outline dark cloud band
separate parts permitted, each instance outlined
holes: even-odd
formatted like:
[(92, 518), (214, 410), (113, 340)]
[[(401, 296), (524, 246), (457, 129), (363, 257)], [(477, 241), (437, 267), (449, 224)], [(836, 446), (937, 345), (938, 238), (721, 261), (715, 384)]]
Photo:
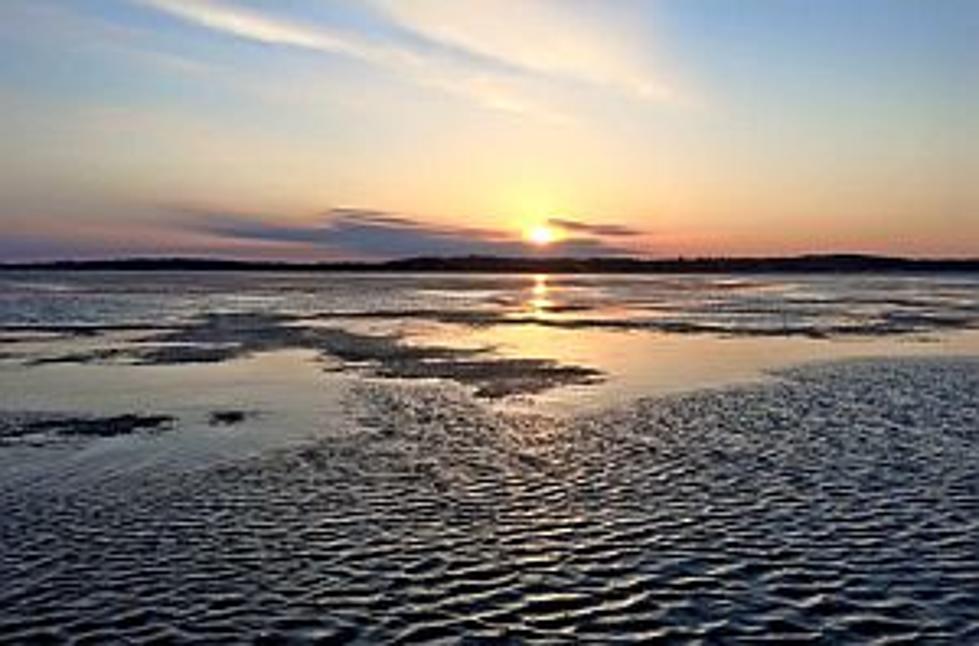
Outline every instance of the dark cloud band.
[(606, 225), (594, 226), (583, 223), (560, 220), (551, 223), (575, 235), (556, 242), (546, 250), (532, 249), (522, 240), (504, 231), (481, 228), (440, 225), (400, 214), (368, 209), (336, 208), (325, 213), (322, 220), (308, 225), (282, 223), (282, 218), (260, 217), (229, 213), (182, 209), (188, 226), (198, 231), (221, 237), (241, 240), (289, 243), (327, 248), (335, 254), (356, 257), (386, 258), (431, 255), (443, 256), (474, 255), (514, 256), (546, 253), (556, 255), (571, 256), (620, 255), (628, 251), (602, 241), (602, 236), (634, 235), (628, 228)]
[(588, 235), (603, 237), (629, 237), (642, 235), (641, 231), (631, 228), (619, 225), (609, 224), (592, 224), (576, 220), (560, 218), (550, 218), (548, 221), (550, 225), (557, 227), (566, 231)]

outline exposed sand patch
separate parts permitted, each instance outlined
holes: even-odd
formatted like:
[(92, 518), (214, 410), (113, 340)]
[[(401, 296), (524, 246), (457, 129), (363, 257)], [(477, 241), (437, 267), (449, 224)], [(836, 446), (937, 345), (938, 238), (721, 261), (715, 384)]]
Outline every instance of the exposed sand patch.
[(98, 640), (299, 641), (492, 640), (567, 642), (654, 641), (920, 641), (974, 643), (979, 634), (976, 537), (979, 533), (979, 362), (902, 360), (823, 365), (788, 371), (779, 383), (644, 400), (620, 409), (576, 419), (501, 414), (452, 387), (416, 382), (362, 384), (349, 406), (365, 431), (193, 473), (160, 472), (56, 492), (27, 485), (0, 489), (6, 585), (0, 591), (0, 639), (33, 643), (53, 634)]

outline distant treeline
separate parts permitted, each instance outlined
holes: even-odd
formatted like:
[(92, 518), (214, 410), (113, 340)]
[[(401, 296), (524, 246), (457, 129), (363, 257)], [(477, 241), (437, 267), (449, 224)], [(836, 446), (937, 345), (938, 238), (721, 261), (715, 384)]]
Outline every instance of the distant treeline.
[(0, 270), (113, 271), (217, 271), (312, 272), (403, 272), (502, 273), (724, 273), (941, 272), (979, 272), (979, 259), (913, 259), (855, 254), (829, 254), (786, 257), (761, 257), (646, 259), (618, 257), (571, 258), (470, 256), (450, 257), (420, 257), (378, 262), (325, 262), (303, 263), (194, 258), (140, 258), (0, 264)]

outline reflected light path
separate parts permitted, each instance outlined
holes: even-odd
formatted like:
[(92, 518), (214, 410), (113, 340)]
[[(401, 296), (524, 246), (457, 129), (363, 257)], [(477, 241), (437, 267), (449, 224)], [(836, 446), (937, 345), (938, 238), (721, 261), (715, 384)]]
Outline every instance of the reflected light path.
[[(728, 284), (720, 288), (699, 279), (682, 283), (643, 279), (635, 294), (625, 293), (616, 299), (608, 298), (602, 289), (615, 289), (614, 279), (603, 278), (600, 288), (587, 279), (541, 274), (523, 276), (500, 293), (512, 309), (502, 317), (506, 324), (473, 326), (439, 323), (408, 333), (413, 343), (491, 349), (501, 357), (517, 359), (547, 359), (562, 365), (585, 366), (603, 371), (605, 378), (601, 383), (565, 386), (537, 394), (529, 405), (539, 411), (558, 413), (603, 408), (638, 398), (771, 380), (771, 372), (804, 362), (854, 358), (974, 354), (979, 342), (979, 331), (963, 330), (943, 335), (847, 335), (836, 338), (814, 338), (786, 335), (678, 334), (650, 329), (620, 329), (587, 325), (564, 327), (582, 319), (598, 321), (649, 320), (664, 316), (664, 310), (643, 306), (668, 302), (667, 314), (697, 322), (715, 301), (757, 298), (759, 293), (768, 294), (769, 285), (737, 286), (742, 296), (731, 295)], [(812, 299), (805, 286), (786, 287), (791, 293)], [(520, 408), (525, 402), (516, 400), (500, 404)], [(818, 284), (807, 288), (814, 292)]]
[(536, 315), (543, 315), (548, 313), (548, 311), (554, 307), (554, 302), (549, 297), (550, 289), (548, 283), (549, 276), (545, 274), (537, 274), (533, 276), (533, 283), (530, 290), (530, 297), (527, 303), (527, 307)]

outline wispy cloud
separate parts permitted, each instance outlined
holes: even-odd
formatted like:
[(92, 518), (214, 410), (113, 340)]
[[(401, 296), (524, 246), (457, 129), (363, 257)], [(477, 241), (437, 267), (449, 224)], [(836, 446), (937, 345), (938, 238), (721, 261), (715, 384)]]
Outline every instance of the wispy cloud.
[(620, 225), (610, 224), (593, 224), (577, 220), (562, 218), (550, 218), (548, 221), (549, 224), (565, 231), (580, 234), (597, 236), (602, 237), (628, 237), (639, 236), (644, 233), (637, 229)]
[[(484, 255), (517, 256), (541, 252), (531, 250), (522, 240), (507, 232), (492, 229), (443, 225), (399, 214), (367, 209), (338, 208), (330, 210), (315, 222), (303, 223), (270, 216), (264, 217), (209, 210), (181, 209), (187, 228), (220, 238), (254, 242), (273, 242), (321, 248), (338, 257), (385, 258), (430, 255), (454, 256), (475, 254)], [(625, 249), (607, 243), (598, 235), (586, 235), (583, 227), (578, 235), (567, 238), (554, 245), (548, 252), (555, 255), (616, 255), (626, 253)]]
[[(374, 2), (374, 19), (382, 21), (383, 38), (373, 31), (337, 27), (324, 22), (290, 20), (221, 0), (130, 0), (137, 3), (207, 29), (256, 42), (348, 57), (392, 72), (415, 83), (470, 100), (485, 108), (564, 124), (574, 120), (567, 111), (535, 91), (540, 82), (575, 81), (617, 87), (635, 96), (669, 101), (671, 92), (640, 69), (610, 33), (603, 38), (596, 29), (587, 29), (572, 12), (547, 2), (519, 3), (501, 2)], [(548, 10), (533, 20), (514, 16), (529, 10), (541, 11)]]
[(678, 98), (676, 90), (650, 68), (644, 41), (635, 31), (637, 19), (624, 4), (613, 3), (577, 2), (573, 0), (465, 0), (368, 0), (403, 28), (440, 44), (453, 47), (507, 66), (541, 75), (566, 79), (619, 89), (624, 93), (645, 100), (671, 102)]
[(247, 39), (269, 44), (290, 46), (323, 52), (341, 54), (377, 64), (417, 64), (421, 61), (407, 50), (370, 42), (363, 38), (318, 26), (309, 26), (235, 6), (210, 0), (134, 0), (139, 4), (157, 9), (198, 25)]

